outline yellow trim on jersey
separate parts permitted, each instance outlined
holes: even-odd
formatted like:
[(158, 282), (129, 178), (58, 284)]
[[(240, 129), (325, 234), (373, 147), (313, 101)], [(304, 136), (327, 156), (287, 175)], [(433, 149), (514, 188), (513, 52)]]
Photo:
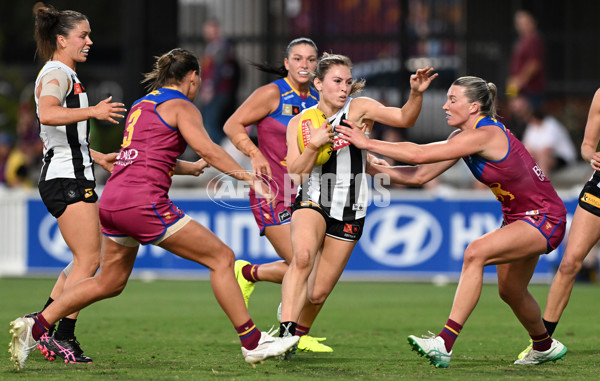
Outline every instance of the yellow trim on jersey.
[(505, 128), (504, 124), (498, 122), (497, 119), (490, 116), (485, 115), (480, 117), (479, 117), (474, 124), (473, 129), (476, 129), (477, 127), (477, 126), (482, 119), (487, 118), (489, 117), (494, 123), (498, 123), (500, 128), (501, 126), (504, 131), (506, 130), (506, 126)]
[(482, 116), (478, 118), (475, 122), (472, 129), (476, 129), (476, 128), (478, 124), (482, 119), (486, 117), (487, 116)]
[[(302, 97), (299, 91), (295, 89), (289, 81), (287, 77), (283, 77), (284, 81), (290, 86), (291, 90), (285, 93), (281, 94), (281, 96), (285, 96), (293, 92), (294, 93), (300, 97), (302, 98)], [(311, 94), (310, 89), (310, 87), (307, 95), (317, 101), (319, 100)]]
[(149, 103), (156, 104), (156, 101), (146, 100), (148, 99), (142, 99), (139, 103), (145, 102)]

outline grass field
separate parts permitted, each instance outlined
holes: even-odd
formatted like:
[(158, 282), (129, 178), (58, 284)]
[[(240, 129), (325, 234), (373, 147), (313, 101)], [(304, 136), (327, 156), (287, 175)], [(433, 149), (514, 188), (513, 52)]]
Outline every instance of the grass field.
[[(31, 354), (26, 371), (14, 374), (6, 348), (10, 339), (8, 322), (16, 317), (41, 308), (53, 284), (53, 280), (0, 278), (0, 338), (5, 346), (5, 360), (0, 363), (0, 380), (235, 380), (374, 379), (492, 380), (503, 378), (528, 380), (535, 379), (598, 379), (600, 354), (600, 287), (577, 283), (571, 301), (555, 334), (570, 350), (564, 360), (538, 366), (516, 366), (512, 364), (529, 339), (507, 306), (498, 297), (495, 285), (485, 285), (478, 306), (463, 330), (455, 346), (450, 369), (436, 369), (410, 349), (406, 341), (408, 334), (438, 333), (447, 318), (456, 285), (436, 286), (429, 284), (340, 282), (327, 302), (310, 333), (315, 336), (325, 336), (335, 352), (326, 354), (299, 353), (290, 361), (271, 360), (253, 369), (243, 361), (236, 333), (216, 302), (207, 281), (163, 281), (145, 282), (133, 279), (120, 297), (99, 302), (82, 311), (76, 331), (85, 353), (95, 359), (91, 365), (69, 365), (58, 362), (48, 363), (38, 351)], [(280, 299), (280, 285), (260, 283), (250, 301), (250, 312), (259, 329), (267, 330), (276, 322), (275, 311)], [(540, 302), (544, 305), (548, 286), (536, 285), (530, 288)]]

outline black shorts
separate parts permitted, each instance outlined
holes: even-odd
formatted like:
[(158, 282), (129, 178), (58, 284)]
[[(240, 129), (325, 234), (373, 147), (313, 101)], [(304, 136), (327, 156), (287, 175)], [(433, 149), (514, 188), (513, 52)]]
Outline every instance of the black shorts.
[(365, 218), (349, 221), (340, 221), (332, 218), (316, 203), (309, 201), (300, 201), (300, 197), (297, 197), (292, 207), (292, 214), (299, 209), (309, 208), (319, 212), (326, 222), (326, 235), (342, 240), (349, 241), (358, 241), (362, 235)]
[(40, 195), (47, 209), (55, 218), (59, 218), (64, 212), (68, 205), (82, 201), (89, 203), (94, 203), (98, 201), (98, 196), (94, 190), (96, 185), (94, 181), (62, 178), (39, 182), (38, 187)]
[(584, 186), (580, 194), (578, 203), (580, 207), (593, 214), (600, 217), (600, 189), (598, 185), (600, 181), (600, 174), (597, 170), (592, 177)]

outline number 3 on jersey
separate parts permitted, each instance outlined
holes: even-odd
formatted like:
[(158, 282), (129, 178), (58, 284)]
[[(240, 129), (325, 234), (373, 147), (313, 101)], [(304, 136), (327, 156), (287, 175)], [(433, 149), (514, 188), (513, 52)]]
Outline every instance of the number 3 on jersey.
[(131, 143), (134, 131), (135, 125), (136, 124), (138, 119), (141, 114), (142, 110), (138, 108), (130, 114), (130, 116), (128, 120), (126, 130), (125, 128), (126, 133), (123, 139), (122, 143), (121, 148), (124, 148), (128, 147)]

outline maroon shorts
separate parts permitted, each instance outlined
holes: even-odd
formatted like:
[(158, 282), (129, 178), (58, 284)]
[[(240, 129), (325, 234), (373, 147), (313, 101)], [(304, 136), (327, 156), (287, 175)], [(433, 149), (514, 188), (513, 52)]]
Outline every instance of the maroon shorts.
[(103, 234), (115, 237), (130, 237), (143, 244), (150, 244), (159, 239), (166, 232), (167, 228), (184, 217), (185, 213), (170, 201), (158, 204), (143, 205), (115, 211), (106, 210), (101, 207), (99, 209), (100, 220)]
[(556, 249), (562, 241), (564, 237), (566, 229), (566, 215), (558, 216), (543, 214), (538, 215), (522, 216), (509, 220), (507, 220), (505, 215), (505, 223), (509, 224), (517, 220), (521, 220), (526, 222), (538, 229), (542, 235), (547, 239), (547, 249), (546, 254)]
[(272, 204), (268, 204), (264, 199), (257, 198), (254, 194), (250, 193), (250, 202), (251, 208), (260, 231), (260, 236), (264, 235), (264, 231), (265, 227), (289, 223), (291, 219), (291, 203), (288, 207), (283, 200), (275, 200)]

